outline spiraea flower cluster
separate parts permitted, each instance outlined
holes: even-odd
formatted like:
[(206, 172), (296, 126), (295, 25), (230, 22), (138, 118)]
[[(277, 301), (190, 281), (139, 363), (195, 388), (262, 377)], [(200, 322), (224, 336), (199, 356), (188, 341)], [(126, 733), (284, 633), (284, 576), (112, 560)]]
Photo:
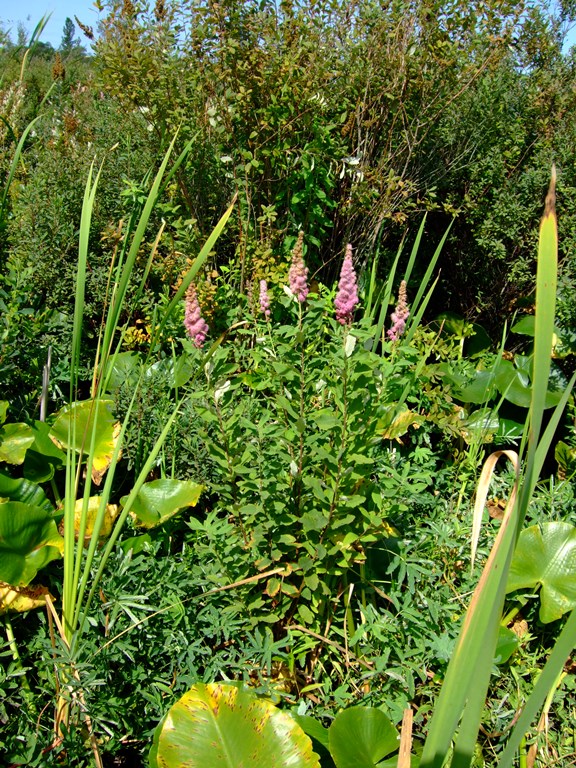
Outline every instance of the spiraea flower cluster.
[(184, 324), (188, 334), (197, 348), (202, 347), (209, 331), (209, 328), (202, 315), (195, 286), (192, 283), (187, 290), (185, 300), (185, 315)]
[(264, 315), (267, 321), (269, 319), (271, 314), (270, 309), (270, 302), (268, 292), (267, 281), (263, 279), (259, 283), (259, 302), (260, 310)]
[(336, 319), (343, 325), (347, 325), (352, 323), (354, 310), (359, 303), (357, 285), (357, 281), (352, 259), (352, 247), (349, 243), (346, 248), (345, 256), (341, 271), (337, 294), (335, 300)]
[(394, 311), (391, 316), (393, 324), (391, 328), (387, 332), (388, 337), (393, 341), (397, 341), (401, 337), (405, 330), (406, 325), (406, 321), (410, 314), (407, 303), (407, 289), (406, 282), (404, 279), (399, 286), (398, 302)]
[(300, 231), (292, 253), (292, 260), (289, 272), (289, 284), (290, 290), (296, 297), (300, 303), (305, 303), (309, 290), (307, 282), (308, 268), (304, 265), (303, 256), (303, 241), (304, 233)]

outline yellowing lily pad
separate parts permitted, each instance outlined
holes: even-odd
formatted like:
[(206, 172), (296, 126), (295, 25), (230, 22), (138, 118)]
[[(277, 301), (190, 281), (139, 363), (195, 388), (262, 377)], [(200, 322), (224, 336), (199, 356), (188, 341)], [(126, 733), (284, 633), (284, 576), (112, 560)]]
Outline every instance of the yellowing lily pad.
[(44, 607), (46, 603), (46, 595), (54, 599), (46, 587), (39, 585), (35, 585), (24, 587), (15, 587), (0, 581), (0, 614), (11, 612), (24, 612), (38, 608)]
[(106, 399), (97, 399), (76, 402), (61, 409), (50, 431), (50, 437), (59, 448), (65, 450), (69, 447), (87, 457), (90, 451), (94, 432), (94, 451), (91, 472), (93, 482), (98, 486), (101, 482), (102, 478), (109, 466), (120, 432), (120, 424), (116, 422), (113, 413), (114, 401)]
[[(84, 531), (84, 539), (85, 543), (89, 542), (94, 530), (97, 515), (101, 500), (101, 496), (91, 496), (88, 501), (88, 506), (86, 512), (86, 521)], [(102, 539), (106, 538), (111, 534), (115, 519), (117, 518), (119, 510), (117, 505), (113, 504), (107, 504), (105, 509), (103, 522), (98, 532), (98, 537)], [(83, 504), (83, 499), (78, 499), (75, 504), (74, 517), (74, 525), (76, 537), (79, 535), (81, 524)]]

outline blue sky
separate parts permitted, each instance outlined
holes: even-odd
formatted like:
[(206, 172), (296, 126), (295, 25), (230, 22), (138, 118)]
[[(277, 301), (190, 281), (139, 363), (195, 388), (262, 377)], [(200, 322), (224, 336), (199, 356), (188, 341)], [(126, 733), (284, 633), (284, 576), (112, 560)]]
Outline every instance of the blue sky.
[[(70, 17), (74, 22), (74, 14), (86, 25), (97, 27), (98, 13), (94, 7), (94, 0), (0, 0), (0, 21), (5, 29), (12, 29), (12, 38), (15, 39), (18, 22), (21, 22), (30, 34), (44, 14), (51, 12), (51, 17), (40, 39), (46, 42), (50, 42), (55, 48), (59, 46), (66, 17)], [(76, 24), (76, 35), (81, 38), (83, 44), (87, 43)]]

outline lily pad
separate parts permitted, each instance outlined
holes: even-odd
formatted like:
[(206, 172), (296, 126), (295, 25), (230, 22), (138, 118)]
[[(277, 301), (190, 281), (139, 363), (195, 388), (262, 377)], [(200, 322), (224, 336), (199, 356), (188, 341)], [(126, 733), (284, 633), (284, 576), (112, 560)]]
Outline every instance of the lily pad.
[(50, 431), (50, 437), (58, 447), (65, 450), (69, 447), (85, 456), (89, 453), (92, 439), (92, 434), (95, 429), (95, 440), (93, 464), (91, 470), (93, 480), (96, 485), (100, 484), (103, 476), (110, 464), (116, 443), (119, 437), (120, 425), (116, 423), (113, 413), (114, 401), (105, 399), (99, 399), (76, 402), (61, 409)]
[(197, 684), (172, 707), (156, 731), (150, 757), (151, 768), (180, 768), (185, 765), (190, 768), (237, 768), (242, 765), (264, 768), (320, 768), (318, 756), (314, 753), (311, 740), (289, 714), (278, 709), (269, 700), (258, 698), (255, 694), (232, 685), (216, 684)]
[[(143, 485), (132, 505), (131, 512), (141, 526), (147, 528), (152, 528), (162, 524), (182, 510), (196, 505), (204, 487), (192, 481), (183, 481), (172, 479), (159, 479)], [(124, 496), (120, 501), (121, 505), (125, 506), (128, 496)]]
[(475, 373), (474, 379), (466, 385), (456, 390), (454, 396), (463, 403), (483, 404), (492, 399), (496, 391), (496, 386), (495, 373), (491, 371), (480, 370)]
[(569, 523), (561, 522), (548, 522), (525, 529), (520, 534), (511, 564), (507, 584), (507, 592), (528, 588), (533, 589), (541, 586), (539, 619), (545, 624), (558, 619), (565, 613), (576, 607), (576, 528)]
[(107, 391), (113, 393), (117, 391), (124, 383), (135, 384), (138, 380), (141, 362), (140, 355), (134, 352), (127, 351), (116, 354), (112, 359), (107, 370), (108, 378)]
[(46, 606), (46, 595), (54, 599), (45, 586), (37, 585), (16, 588), (4, 583), (0, 582), (0, 614), (11, 612), (24, 612)]
[[(517, 355), (514, 360), (514, 364), (508, 360), (500, 360), (496, 374), (496, 384), (500, 393), (512, 404), (525, 408), (529, 408), (532, 400), (532, 357)], [(565, 385), (558, 381), (556, 375), (552, 369), (544, 407), (549, 408), (557, 405), (563, 394)]]
[(334, 720), (329, 729), (329, 749), (337, 768), (373, 768), (391, 753), (399, 749), (399, 735), (396, 729), (387, 716), (380, 709), (357, 706), (341, 711)]
[(23, 423), (10, 423), (3, 426), (0, 430), (0, 461), (18, 465), (23, 463), (27, 451), (34, 441), (31, 427)]
[(65, 453), (49, 438), (50, 427), (46, 422), (36, 421), (32, 427), (32, 432), (34, 440), (26, 454), (23, 466), (24, 477), (37, 483), (49, 481), (54, 476), (55, 470), (63, 465), (66, 458)]
[[(84, 542), (88, 543), (94, 531), (94, 527), (101, 500), (101, 496), (93, 496), (88, 499), (88, 506), (85, 515), (86, 519), (84, 533)], [(105, 509), (103, 522), (98, 533), (99, 539), (105, 539), (111, 534), (114, 523), (119, 511), (118, 506), (114, 504), (107, 504)], [(82, 515), (83, 499), (80, 498), (76, 501), (74, 513), (74, 527), (76, 536), (79, 536)]]
[(0, 500), (7, 501), (16, 501), (42, 508), (48, 515), (52, 515), (54, 509), (52, 504), (41, 487), (35, 483), (23, 478), (13, 478), (3, 473), (0, 473)]
[(44, 508), (21, 502), (9, 501), (0, 504), (0, 580), (14, 586), (24, 586), (30, 583), (38, 571), (51, 561), (60, 557), (63, 551), (63, 539), (59, 534), (54, 519)]

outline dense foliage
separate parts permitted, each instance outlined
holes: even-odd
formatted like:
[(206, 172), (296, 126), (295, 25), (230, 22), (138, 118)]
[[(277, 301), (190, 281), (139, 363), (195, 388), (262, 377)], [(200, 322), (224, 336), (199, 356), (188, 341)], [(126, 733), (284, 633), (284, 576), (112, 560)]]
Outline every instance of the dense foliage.
[[(575, 600), (573, 566), (547, 568), (560, 549), (572, 552), (576, 507), (572, 480), (576, 467), (575, 405), (569, 393), (576, 331), (574, 54), (561, 52), (571, 10), (497, 0), (448, 2), (201, 2), (104, 0), (98, 30), (66, 22), (58, 51), (20, 30), (16, 41), (0, 35), (0, 607), (5, 635), (0, 672), (0, 747), (9, 765), (144, 765), (162, 718), (183, 699), (208, 695), (201, 683), (241, 681), (296, 715), (306, 731), (312, 714), (336, 733), (353, 704), (381, 707), (391, 741), (407, 707), (414, 711), (414, 751), (421, 749), (472, 592), (497, 532), (515, 475), (502, 469), (491, 478), (488, 519), (478, 534), (472, 523), (473, 494), (483, 460), (493, 450), (525, 451), (524, 424), (543, 385), (541, 408), (557, 428), (540, 453), (544, 479), (527, 507), (527, 524), (561, 524), (527, 530), (519, 545), (532, 569), (515, 559), (474, 766), (494, 766)], [(542, 352), (533, 315), (538, 223), (552, 161), (556, 161), (561, 260), (553, 341)], [(542, 767), (573, 759), (574, 662), (569, 658), (549, 693), (542, 717), (527, 733), (522, 755)], [(322, 753), (322, 766), (347, 765), (336, 750)], [(547, 366), (542, 386), (534, 358)]]

